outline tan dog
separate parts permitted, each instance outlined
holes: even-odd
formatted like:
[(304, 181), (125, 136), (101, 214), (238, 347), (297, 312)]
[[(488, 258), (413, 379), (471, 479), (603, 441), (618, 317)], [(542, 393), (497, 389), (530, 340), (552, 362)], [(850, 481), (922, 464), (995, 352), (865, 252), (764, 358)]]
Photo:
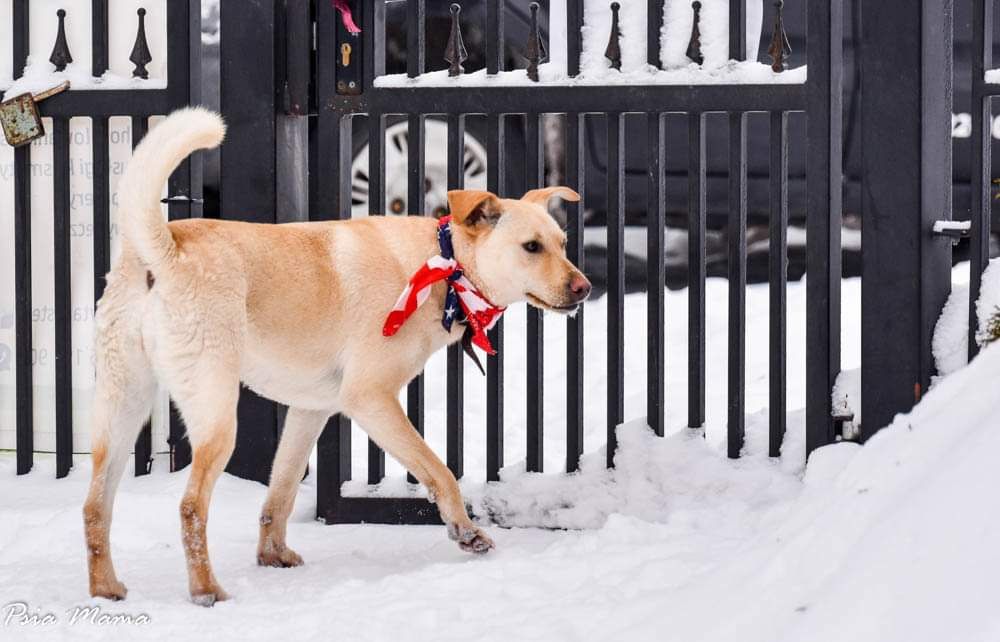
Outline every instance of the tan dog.
[[(156, 379), (168, 390), (183, 417), (193, 450), (191, 476), (179, 510), (192, 600), (208, 606), (227, 597), (213, 574), (208, 558), (206, 525), (212, 488), (235, 448), (236, 410), (241, 383), (289, 408), (260, 522), (259, 564), (277, 566), (298, 566), (303, 560), (285, 544), (286, 525), (309, 455), (328, 417), (339, 411), (355, 419), (382, 448), (401, 462), (428, 490), (450, 532), (464, 550), (483, 553), (493, 547), (492, 540), (469, 519), (455, 478), (413, 428), (397, 400), (400, 389), (422, 370), (431, 353), (460, 339), (463, 330), (457, 324), (449, 334), (440, 324), (446, 286), (437, 283), (430, 298), (392, 338), (382, 336), (382, 324), (411, 275), (430, 257), (438, 254), (435, 219), (375, 217), (356, 221), (267, 225), (199, 219), (164, 223), (158, 201), (168, 176), (191, 151), (218, 146), (225, 134), (220, 116), (198, 108), (177, 111), (152, 130), (137, 148), (120, 185), (123, 240), (121, 257), (109, 274), (96, 321), (97, 377), (93, 424), (93, 478), (84, 511), (91, 595), (122, 600), (127, 590), (117, 579), (110, 556), (109, 532), (114, 495), (139, 430), (150, 413)], [(498, 306), (526, 300), (542, 309), (571, 312), (590, 294), (590, 282), (564, 257), (565, 235), (545, 209), (549, 197), (580, 198), (567, 187), (533, 190), (517, 201), (478, 191), (449, 192), (455, 254), (469, 279)]]

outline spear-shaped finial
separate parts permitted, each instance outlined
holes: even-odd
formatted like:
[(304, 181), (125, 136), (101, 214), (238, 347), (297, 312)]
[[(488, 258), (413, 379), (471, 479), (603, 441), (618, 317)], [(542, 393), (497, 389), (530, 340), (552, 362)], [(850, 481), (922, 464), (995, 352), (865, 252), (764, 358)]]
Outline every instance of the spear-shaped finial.
[(58, 28), (57, 37), (51, 54), (49, 60), (55, 66), (55, 70), (60, 72), (65, 70), (66, 66), (73, 61), (67, 42), (65, 30), (65, 23), (66, 11), (62, 9), (57, 10), (58, 24)]
[(691, 35), (688, 48), (687, 47), (686, 55), (691, 61), (699, 65), (703, 65), (704, 59), (701, 49), (700, 34), (700, 18), (701, 2), (696, 0), (692, 3), (693, 13), (693, 22)]
[(619, 2), (612, 2), (610, 6), (612, 13), (612, 22), (609, 42), (605, 51), (605, 57), (609, 59), (611, 63), (611, 68), (621, 70), (621, 57), (619, 19), (619, 14), (620, 6)]
[(537, 17), (539, 6), (538, 2), (532, 2), (530, 5), (530, 24), (529, 35), (525, 55), (528, 61), (527, 75), (532, 81), (539, 82), (538, 70), (539, 64), (546, 61), (548, 57), (546, 49), (540, 35)]
[(461, 8), (459, 4), (455, 3), (450, 5), (451, 23), (451, 29), (449, 38), (446, 47), (444, 58), (450, 65), (448, 71), (449, 76), (460, 76), (464, 71), (462, 64), (468, 57), (467, 51), (464, 45), (460, 25), (460, 16)]
[(140, 8), (137, 10), (138, 20), (138, 29), (135, 43), (129, 59), (135, 66), (132, 75), (143, 79), (148, 79), (149, 74), (145, 66), (152, 61), (147, 41), (144, 21), (146, 14), (146, 8)]
[(774, 4), (776, 11), (774, 27), (771, 41), (768, 49), (768, 53), (772, 60), (772, 69), (775, 73), (779, 73), (783, 71), (787, 68), (787, 61), (792, 51), (790, 45), (783, 23), (783, 0), (777, 0)]

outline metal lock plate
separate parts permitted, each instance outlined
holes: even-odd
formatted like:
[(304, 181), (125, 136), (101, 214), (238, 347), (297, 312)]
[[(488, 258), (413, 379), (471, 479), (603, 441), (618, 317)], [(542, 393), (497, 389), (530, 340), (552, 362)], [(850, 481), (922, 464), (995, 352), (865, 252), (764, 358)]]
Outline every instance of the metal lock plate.
[(39, 94), (21, 94), (0, 104), (0, 120), (7, 142), (14, 147), (19, 147), (25, 145), (45, 135), (43, 124), (37, 108), (37, 103), (70, 88), (70, 81), (65, 81), (60, 84)]
[(7, 143), (14, 147), (19, 147), (28, 144), (32, 141), (45, 135), (43, 124), (34, 99), (31, 94), (24, 93), (0, 104), (0, 120)]

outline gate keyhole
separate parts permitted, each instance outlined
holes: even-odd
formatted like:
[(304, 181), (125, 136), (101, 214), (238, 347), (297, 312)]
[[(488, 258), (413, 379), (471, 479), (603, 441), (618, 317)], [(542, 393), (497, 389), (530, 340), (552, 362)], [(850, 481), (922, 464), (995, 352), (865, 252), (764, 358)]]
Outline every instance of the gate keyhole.
[(349, 66), (352, 49), (351, 45), (348, 43), (343, 43), (340, 49), (342, 66), (346, 67)]

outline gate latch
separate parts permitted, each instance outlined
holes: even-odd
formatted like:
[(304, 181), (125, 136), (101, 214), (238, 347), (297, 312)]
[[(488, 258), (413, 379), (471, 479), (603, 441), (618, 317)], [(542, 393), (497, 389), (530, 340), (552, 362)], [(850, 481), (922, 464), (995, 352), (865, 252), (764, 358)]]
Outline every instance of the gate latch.
[(12, 147), (19, 147), (25, 145), (45, 135), (43, 124), (37, 108), (37, 103), (70, 88), (70, 81), (65, 81), (58, 85), (38, 94), (24, 93), (0, 103), (0, 119), (6, 140)]
[(932, 235), (952, 238), (953, 244), (957, 244), (961, 239), (970, 238), (971, 232), (971, 221), (936, 220), (933, 224)]

